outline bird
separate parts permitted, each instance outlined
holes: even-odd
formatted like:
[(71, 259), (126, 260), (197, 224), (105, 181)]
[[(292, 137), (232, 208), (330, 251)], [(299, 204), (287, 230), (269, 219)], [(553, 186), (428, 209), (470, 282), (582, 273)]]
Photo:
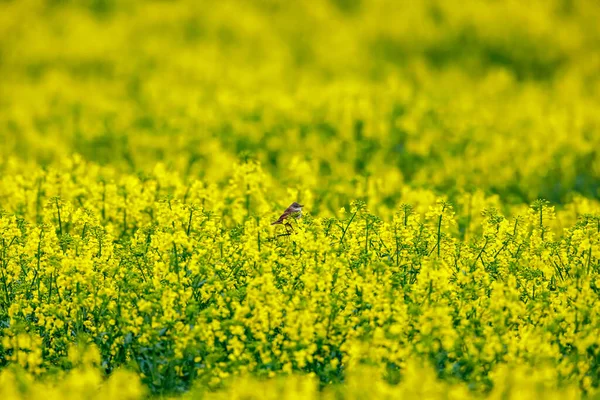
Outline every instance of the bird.
[(279, 219), (275, 221), (270, 225), (282, 224), (288, 217), (293, 216), (296, 218), (300, 218), (302, 214), (302, 207), (304, 206), (296, 202), (293, 202), (283, 213), (279, 218)]

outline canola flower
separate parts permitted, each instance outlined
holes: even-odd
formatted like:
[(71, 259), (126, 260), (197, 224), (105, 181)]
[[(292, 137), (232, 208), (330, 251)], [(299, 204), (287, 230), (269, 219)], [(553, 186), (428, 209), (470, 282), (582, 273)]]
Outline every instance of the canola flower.
[[(559, 211), (544, 201), (535, 201), (523, 215), (506, 216), (492, 206), (483, 211), (479, 219), (458, 223), (467, 210), (456, 210), (447, 200), (434, 200), (423, 214), (404, 204), (387, 222), (372, 214), (364, 202), (356, 201), (337, 218), (320, 218), (309, 215), (295, 221), (293, 233), (276, 234), (269, 218), (254, 212), (254, 207), (271, 201), (259, 182), (263, 173), (259, 164), (249, 161), (234, 168), (246, 184), (204, 192), (200, 180), (183, 185), (160, 168), (144, 178), (124, 174), (117, 180), (106, 180), (112, 171), (75, 159), (58, 169), (38, 170), (24, 177), (13, 170), (0, 180), (4, 211), (0, 220), (2, 271), (0, 282), (3, 318), (2, 358), (7, 367), (18, 366), (33, 378), (46, 376), (59, 366), (70, 374), (64, 383), (90, 380), (91, 387), (100, 379), (98, 370), (89, 370), (90, 363), (107, 372), (128, 368), (153, 391), (182, 390), (193, 384), (212, 389), (230, 386), (234, 392), (255, 389), (236, 386), (236, 377), (251, 376), (270, 378), (283, 375), (298, 380), (299, 390), (317, 393), (319, 387), (344, 382), (343, 390), (353, 393), (351, 373), (369, 365), (382, 387), (360, 389), (391, 396), (416, 390), (409, 374), (447, 381), (431, 394), (456, 393), (457, 397), (504, 390), (528, 390), (538, 394), (557, 390), (593, 394), (597, 389), (598, 310), (600, 235), (599, 205), (578, 200)], [(78, 355), (78, 346), (88, 346), (91, 354)], [(473, 232), (468, 243), (460, 238), (468, 231)], [(11, 367), (2, 372), (10, 383)], [(84, 382), (79, 393), (88, 393)], [(89, 369), (77, 370), (78, 362)]]
[[(8, 399), (63, 398), (298, 398), (593, 398), (599, 396), (600, 378), (600, 202), (599, 31), (600, 5), (586, 0), (419, 2), (332, 0), (286, 3), (278, 1), (160, 2), (93, 0), (83, 2), (26, 0), (0, 2), (0, 397)], [(303, 205), (302, 217), (271, 225), (292, 201)]]

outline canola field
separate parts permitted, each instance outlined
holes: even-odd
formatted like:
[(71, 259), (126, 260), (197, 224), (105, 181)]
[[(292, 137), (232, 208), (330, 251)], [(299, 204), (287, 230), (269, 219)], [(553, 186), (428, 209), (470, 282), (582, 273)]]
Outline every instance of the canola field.
[[(140, 399), (144, 398), (257, 399), (572, 399), (600, 397), (600, 3), (591, 0), (399, 1), (386, 0), (232, 1), (0, 0), (0, 399)], [(289, 218), (289, 225), (270, 225), (294, 200), (304, 205), (302, 218)]]

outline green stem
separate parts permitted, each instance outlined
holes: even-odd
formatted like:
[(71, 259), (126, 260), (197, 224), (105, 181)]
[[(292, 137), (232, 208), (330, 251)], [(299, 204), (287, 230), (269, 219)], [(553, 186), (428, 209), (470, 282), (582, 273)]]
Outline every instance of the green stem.
[(57, 208), (57, 212), (59, 228), (59, 233), (61, 237), (62, 235), (62, 223), (60, 210), (60, 206), (57, 198), (56, 197), (55, 202)]
[(441, 249), (440, 243), (441, 241), (441, 229), (442, 225), (443, 213), (445, 210), (446, 205), (443, 205), (441, 213), (439, 217), (438, 225), (437, 238), (437, 254), (438, 258), (440, 257)]
[(190, 232), (192, 221), (193, 213), (193, 209), (190, 209), (190, 215), (189, 215), (187, 231), (186, 232), (188, 237), (190, 236)]
[(357, 213), (357, 210), (352, 216), (347, 225), (345, 229), (343, 229), (343, 231), (342, 235), (340, 239), (340, 244), (342, 244), (345, 237), (347, 231), (350, 225), (355, 217)]
[(395, 244), (396, 246), (396, 267), (398, 267), (399, 263), (399, 246), (397, 232), (397, 228), (395, 224), (394, 225)]
[(541, 239), (544, 240), (544, 236), (543, 219), (543, 205), (540, 205), (540, 211), (539, 222), (541, 233)]
[(366, 232), (365, 247), (365, 251), (368, 255), (369, 246), (368, 248), (369, 230), (369, 217), (367, 216), (365, 220), (366, 220)]

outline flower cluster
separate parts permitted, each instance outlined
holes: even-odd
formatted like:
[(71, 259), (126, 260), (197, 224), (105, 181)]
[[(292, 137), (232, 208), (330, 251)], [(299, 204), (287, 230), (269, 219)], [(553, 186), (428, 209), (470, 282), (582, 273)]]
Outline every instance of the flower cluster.
[[(365, 201), (355, 201), (335, 219), (310, 215), (291, 222), (291, 229), (269, 225), (277, 215), (267, 208), (275, 202), (260, 164), (250, 160), (237, 165), (231, 178), (221, 187), (194, 180), (186, 183), (160, 166), (146, 176), (121, 175), (75, 158), (59, 168), (39, 169), (25, 176), (12, 171), (0, 180), (4, 211), (0, 219), (2, 267), (0, 278), (2, 337), (0, 363), (19, 366), (33, 376), (46, 376), (58, 365), (78, 373), (77, 364), (95, 365), (108, 373), (123, 367), (131, 368), (152, 391), (178, 391), (195, 384), (210, 389), (225, 387), (239, 376), (275, 377), (309, 373), (308, 389), (347, 381), (341, 390), (353, 391), (350, 376), (368, 365), (380, 374), (382, 391), (410, 390), (410, 376), (424, 368), (449, 384), (466, 384), (473, 393), (519, 389), (503, 368), (534, 370), (545, 391), (572, 388), (593, 394), (597, 389), (600, 316), (595, 306), (600, 288), (600, 204), (578, 199), (557, 210), (546, 201), (535, 201), (529, 208), (509, 207), (506, 215), (494, 207), (498, 199), (477, 193), (462, 193), (455, 203), (421, 192), (417, 195), (424, 203), (399, 205), (391, 219), (373, 215)], [(72, 355), (77, 342), (92, 347), (92, 356)], [(477, 213), (468, 204), (490, 205)]]

